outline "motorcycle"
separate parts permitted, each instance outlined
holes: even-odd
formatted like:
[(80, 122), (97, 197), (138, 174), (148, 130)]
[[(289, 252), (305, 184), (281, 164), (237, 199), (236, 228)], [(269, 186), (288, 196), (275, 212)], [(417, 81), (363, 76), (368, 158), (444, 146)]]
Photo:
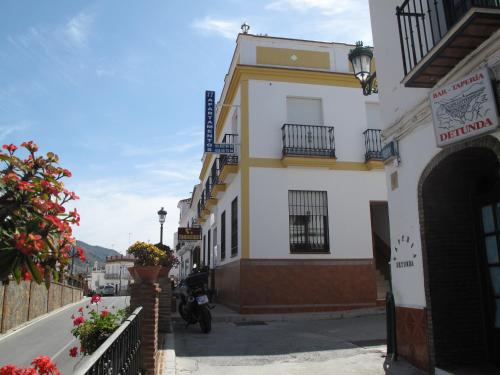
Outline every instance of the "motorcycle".
[(179, 286), (176, 294), (180, 299), (178, 309), (180, 316), (187, 322), (186, 327), (192, 324), (199, 323), (202, 333), (209, 333), (211, 330), (211, 317), (209, 301), (205, 287), (208, 283), (208, 272), (198, 271), (200, 272), (194, 272), (187, 276), (183, 283)]

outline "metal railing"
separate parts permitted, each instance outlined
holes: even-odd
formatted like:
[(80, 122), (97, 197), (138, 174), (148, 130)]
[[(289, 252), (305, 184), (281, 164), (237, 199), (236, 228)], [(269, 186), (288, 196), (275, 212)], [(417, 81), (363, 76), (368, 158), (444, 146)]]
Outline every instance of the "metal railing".
[(105, 279), (116, 279), (116, 280), (120, 279), (127, 280), (132, 278), (128, 272), (124, 272), (120, 275), (119, 273), (105, 273), (104, 278)]
[(237, 165), (238, 163), (238, 156), (239, 152), (238, 147), (238, 135), (236, 134), (225, 134), (223, 138), (222, 143), (232, 144), (235, 145), (235, 153), (233, 154), (224, 154), (220, 155), (220, 170), (222, 171), (225, 165)]
[(365, 161), (372, 160), (382, 160), (382, 147), (380, 135), (381, 131), (380, 129), (368, 129), (363, 132), (365, 143)]
[(211, 173), (209, 178), (211, 178), (212, 186), (215, 185), (217, 185), (219, 182), (220, 168), (220, 157), (216, 157), (212, 165), (211, 169)]
[(453, 1), (439, 0), (405, 0), (400, 6), (396, 8), (396, 11), (405, 76), (422, 60), (433, 47), (441, 41), (448, 31), (454, 25), (473, 7), (486, 8), (500, 8), (500, 0), (457, 0)]
[(142, 373), (140, 353), (141, 345), (141, 330), (140, 323), (142, 307), (138, 307), (102, 345), (76, 370), (74, 374), (79, 375), (137, 375)]
[(289, 124), (284, 124), (282, 127), (283, 155), (306, 156), (310, 156), (335, 157), (334, 127), (311, 125)]

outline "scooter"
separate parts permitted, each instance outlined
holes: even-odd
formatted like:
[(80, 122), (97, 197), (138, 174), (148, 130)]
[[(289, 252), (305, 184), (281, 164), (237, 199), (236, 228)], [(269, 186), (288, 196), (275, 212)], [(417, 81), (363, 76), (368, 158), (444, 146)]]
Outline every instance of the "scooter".
[(176, 293), (180, 300), (178, 308), (179, 313), (186, 322), (186, 329), (189, 325), (199, 323), (202, 333), (209, 333), (211, 330), (211, 317), (209, 301), (205, 287), (208, 283), (208, 272), (202, 271), (196, 271), (196, 268), (193, 273), (189, 274), (181, 285), (177, 289)]

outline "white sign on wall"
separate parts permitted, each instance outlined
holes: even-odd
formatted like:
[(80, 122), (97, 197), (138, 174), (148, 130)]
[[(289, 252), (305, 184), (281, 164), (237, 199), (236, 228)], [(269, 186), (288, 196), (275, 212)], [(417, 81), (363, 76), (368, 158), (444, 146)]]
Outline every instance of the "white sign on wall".
[(497, 107), (489, 73), (487, 67), (478, 71), (476, 71), (449, 85), (438, 89), (430, 93), (430, 99), (437, 145), (438, 147), (442, 147), (451, 144), (462, 141), (469, 138), (493, 131), (497, 128), (499, 123), (498, 118)]

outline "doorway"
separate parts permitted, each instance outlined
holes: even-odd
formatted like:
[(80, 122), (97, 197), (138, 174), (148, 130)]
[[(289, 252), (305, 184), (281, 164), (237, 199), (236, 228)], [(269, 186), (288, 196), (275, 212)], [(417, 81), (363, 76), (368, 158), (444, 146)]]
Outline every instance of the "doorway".
[(438, 161), (433, 161), (422, 177), (419, 190), (422, 243), (428, 316), (428, 330), (430, 362), (437, 367), (449, 370), (480, 368), (486, 363), (493, 364), (500, 359), (500, 304), (500, 270), (498, 245), (500, 241), (500, 167), (496, 153), (485, 147), (466, 147), (450, 154)]

